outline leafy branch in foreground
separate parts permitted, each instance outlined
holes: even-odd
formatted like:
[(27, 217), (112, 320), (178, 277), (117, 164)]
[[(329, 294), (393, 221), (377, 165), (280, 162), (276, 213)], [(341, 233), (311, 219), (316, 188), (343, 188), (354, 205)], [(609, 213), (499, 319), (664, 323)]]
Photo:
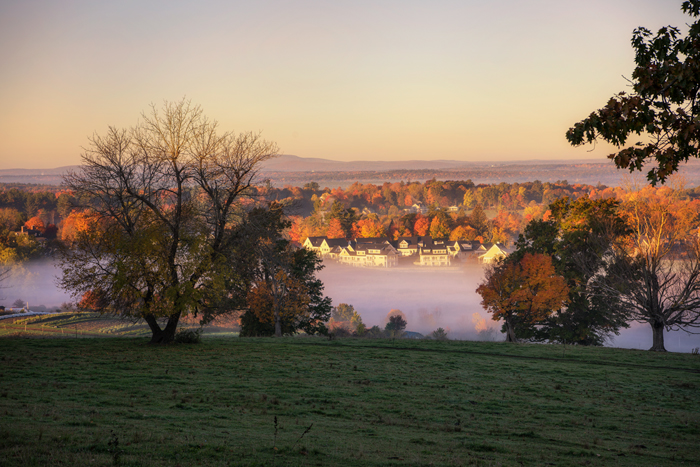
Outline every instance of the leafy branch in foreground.
[[(656, 165), (646, 176), (653, 185), (659, 182), (664, 183), (668, 176), (677, 171), (680, 163), (699, 156), (700, 138), (700, 100), (698, 95), (700, 91), (700, 21), (695, 21), (689, 28), (687, 35), (683, 37), (679, 29), (671, 26), (661, 28), (655, 35), (648, 29), (641, 27), (635, 30), (631, 41), (635, 52), (636, 67), (632, 74), (633, 93), (629, 94), (622, 92), (612, 97), (604, 107), (592, 113), (567, 131), (566, 138), (573, 146), (595, 142), (600, 139), (615, 145), (620, 151), (609, 156), (618, 168), (641, 171), (645, 164), (654, 161)], [(683, 1), (681, 9), (693, 18), (700, 16), (700, 0)], [(628, 140), (634, 133), (642, 140), (626, 147)]]

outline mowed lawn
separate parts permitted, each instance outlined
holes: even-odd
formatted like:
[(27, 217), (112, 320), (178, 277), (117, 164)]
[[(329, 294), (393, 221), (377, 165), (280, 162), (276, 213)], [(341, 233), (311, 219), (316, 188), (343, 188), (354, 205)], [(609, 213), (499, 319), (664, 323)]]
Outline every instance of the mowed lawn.
[(228, 466), (233, 465), (290, 466), (477, 465), (700, 466), (700, 355), (662, 354), (631, 350), (495, 343), (301, 338), (267, 339), (209, 338), (197, 345), (149, 346), (143, 338), (85, 339), (0, 339), (0, 466), (109, 465)]

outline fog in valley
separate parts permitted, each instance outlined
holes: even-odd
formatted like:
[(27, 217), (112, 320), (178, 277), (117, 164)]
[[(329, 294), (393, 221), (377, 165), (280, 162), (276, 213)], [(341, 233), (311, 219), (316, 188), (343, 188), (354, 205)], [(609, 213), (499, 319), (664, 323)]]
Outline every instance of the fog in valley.
[[(318, 276), (325, 284), (324, 294), (332, 298), (334, 306), (340, 303), (350, 303), (360, 314), (367, 327), (377, 325), (383, 328), (387, 321), (387, 314), (393, 309), (402, 310), (408, 322), (407, 330), (427, 335), (439, 327), (445, 328), (450, 339), (483, 340), (501, 341), (505, 337), (500, 333), (501, 324), (493, 321), (480, 305), (480, 298), (474, 291), (483, 278), (483, 267), (477, 264), (446, 268), (401, 267), (397, 268), (355, 268), (330, 261), (326, 261)], [(10, 277), (1, 283), (0, 304), (9, 307), (18, 299), (29, 303), (30, 309), (38, 311), (55, 310), (63, 303), (71, 301), (70, 295), (55, 284), (60, 271), (51, 260), (27, 263), (15, 269)], [(624, 348), (647, 349), (652, 346), (652, 335), (648, 324), (632, 323), (630, 328), (623, 330), (620, 336), (614, 336), (607, 345)], [(666, 350), (678, 352), (690, 352), (693, 348), (700, 347), (700, 336), (680, 331), (665, 333)]]
[[(418, 267), (380, 268), (355, 268), (326, 261), (325, 268), (317, 274), (325, 284), (325, 294), (333, 299), (333, 304), (346, 303), (353, 305), (362, 317), (367, 327), (377, 325), (383, 328), (387, 321), (387, 314), (393, 309), (399, 309), (405, 314), (408, 324), (406, 330), (428, 334), (440, 326), (448, 331), (448, 337), (452, 339), (483, 340), (504, 340), (505, 336), (500, 332), (501, 323), (493, 321), (480, 305), (481, 297), (474, 291), (483, 278), (483, 266), (474, 263), (448, 268), (422, 268)], [(648, 350), (652, 345), (652, 334), (649, 324), (631, 323), (630, 328), (622, 330), (620, 336), (613, 336), (607, 346)], [(700, 347), (700, 336), (681, 331), (665, 333), (665, 343), (667, 351), (690, 352), (693, 348)]]
[(389, 268), (357, 268), (325, 261), (325, 268), (318, 273), (325, 286), (325, 294), (331, 297), (334, 305), (341, 303), (351, 304), (359, 312), (367, 328), (377, 325), (383, 328), (387, 322), (387, 314), (393, 309), (402, 310), (408, 323), (406, 330), (427, 334), (440, 327), (448, 331), (448, 337), (453, 339), (486, 340), (500, 339), (500, 325), (490, 319), (480, 305), (480, 297), (474, 292), (483, 275), (483, 268), (476, 264), (468, 267), (434, 268), (409, 267)]
[(56, 283), (57, 279), (60, 275), (60, 271), (52, 260), (45, 260), (41, 261), (32, 261), (13, 267), (10, 276), (0, 284), (0, 304), (9, 308), (17, 299), (28, 303), (31, 311), (41, 306), (53, 311), (63, 303), (71, 301), (70, 294), (59, 288)]

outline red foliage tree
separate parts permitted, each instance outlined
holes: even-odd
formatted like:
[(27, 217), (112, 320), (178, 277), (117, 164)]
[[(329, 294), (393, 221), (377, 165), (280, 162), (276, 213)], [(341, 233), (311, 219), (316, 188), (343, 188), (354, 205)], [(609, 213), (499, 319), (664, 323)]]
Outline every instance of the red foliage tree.
[(419, 217), (416, 221), (414, 225), (414, 234), (418, 236), (427, 236), (430, 228), (430, 223), (429, 219), (424, 217)]
[(494, 321), (504, 320), (507, 342), (516, 342), (516, 327), (518, 323), (529, 325), (542, 321), (554, 311), (567, 303), (569, 290), (563, 277), (557, 275), (550, 256), (538, 253), (534, 254), (526, 253), (519, 263), (506, 261), (487, 270), (484, 282), (476, 290), (482, 297), (482, 306), (491, 314)]
[(96, 311), (103, 312), (107, 309), (108, 304), (105, 299), (103, 291), (99, 290), (90, 290), (83, 294), (80, 301), (77, 304), (78, 309), (85, 311)]
[(53, 239), (57, 237), (58, 230), (57, 226), (54, 224), (48, 224), (43, 233), (45, 237), (49, 239)]

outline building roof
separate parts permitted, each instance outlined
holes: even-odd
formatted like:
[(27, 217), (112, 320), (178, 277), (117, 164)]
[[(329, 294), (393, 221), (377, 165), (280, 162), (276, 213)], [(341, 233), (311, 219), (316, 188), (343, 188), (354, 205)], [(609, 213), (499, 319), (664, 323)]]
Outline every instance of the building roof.
[(495, 244), (491, 244), (491, 247), (487, 249), (487, 251), (479, 255), (479, 258), (488, 258), (498, 256), (506, 256), (514, 250), (511, 248), (506, 247), (502, 244), (498, 243), (493, 243)]
[(385, 237), (375, 237), (373, 238), (356, 238), (355, 241), (357, 244), (366, 243), (390, 243), (390, 242), (389, 238)]
[(323, 236), (318, 236), (320, 237), (308, 237), (306, 241), (305, 240), (305, 244), (307, 240), (312, 246), (316, 248), (320, 247), (324, 240), (327, 240), (327, 237)]
[(348, 241), (347, 240), (343, 238), (333, 239), (329, 239), (325, 237), (324, 238), (326, 242), (326, 243), (331, 249), (335, 247), (344, 247), (348, 245)]
[(406, 241), (409, 245), (415, 245), (419, 242), (421, 237), (417, 236), (406, 236), (402, 237), (399, 237), (393, 242), (398, 244), (402, 242), (402, 241)]
[[(363, 251), (367, 254), (394, 254), (397, 252), (392, 245), (385, 243), (363, 243), (357, 245), (356, 248), (357, 251)], [(377, 250), (381, 253), (376, 253)], [(374, 252), (370, 252), (371, 249)]]

